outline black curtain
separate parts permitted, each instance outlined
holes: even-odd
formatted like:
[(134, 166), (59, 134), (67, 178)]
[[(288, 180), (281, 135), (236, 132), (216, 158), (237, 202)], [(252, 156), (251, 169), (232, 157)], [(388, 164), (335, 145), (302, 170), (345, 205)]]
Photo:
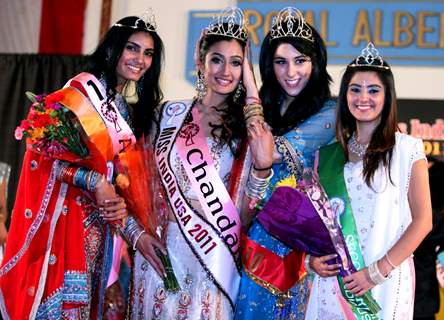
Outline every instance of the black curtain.
[(36, 94), (49, 93), (60, 88), (65, 84), (67, 80), (85, 69), (87, 62), (87, 56), (38, 55), (40, 54), (0, 54), (0, 161), (8, 163), (12, 168), (10, 181), (8, 191), (8, 204), (9, 212), (11, 212), (15, 197), (25, 146), (25, 142), (15, 140), (14, 135), (15, 128), (20, 124), (20, 121), (26, 117), (31, 103), (25, 96), (25, 91), (30, 91)]

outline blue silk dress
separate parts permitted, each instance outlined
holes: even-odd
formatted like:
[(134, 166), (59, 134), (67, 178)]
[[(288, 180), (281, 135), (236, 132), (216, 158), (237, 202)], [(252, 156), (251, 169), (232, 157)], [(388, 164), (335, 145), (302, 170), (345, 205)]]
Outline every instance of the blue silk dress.
[[(271, 181), (267, 197), (270, 197), (271, 191), (276, 183), (294, 174), (298, 182), (302, 177), (303, 170), (312, 168), (316, 149), (334, 140), (335, 130), (335, 115), (336, 103), (329, 99), (321, 110), (283, 136), (275, 137), (276, 147), (282, 157), (282, 163), (273, 165), (274, 176)], [(310, 285), (310, 276), (305, 276), (294, 285), (284, 297), (276, 295), (253, 280), (243, 268), (241, 281), (234, 319), (242, 320), (273, 319), (303, 319)], [(254, 218), (247, 234), (249, 239), (282, 257), (286, 256), (291, 250), (290, 248), (266, 232), (258, 220)]]

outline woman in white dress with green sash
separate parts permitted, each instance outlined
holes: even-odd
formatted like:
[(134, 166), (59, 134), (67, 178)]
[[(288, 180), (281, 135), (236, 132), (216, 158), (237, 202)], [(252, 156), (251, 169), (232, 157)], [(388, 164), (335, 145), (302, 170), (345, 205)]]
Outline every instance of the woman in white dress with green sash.
[[(348, 65), (342, 79), (339, 94), (336, 132), (338, 143), (320, 149), (318, 170), (320, 179), (341, 222), (350, 255), (360, 255), (363, 265), (355, 265), (357, 272), (343, 278), (343, 287), (359, 298), (369, 290), (381, 309), (377, 314), (368, 314), (367, 319), (412, 319), (415, 286), (412, 253), (432, 228), (432, 220), (427, 165), (421, 140), (399, 132), (397, 127), (396, 102), (393, 75), (389, 66), (371, 43)], [(316, 274), (307, 309), (306, 319), (364, 319), (361, 307), (351, 307), (340, 291), (341, 284), (336, 277), (322, 277)], [(343, 178), (344, 194), (335, 196), (336, 207), (329, 191), (329, 183)], [(345, 221), (341, 216), (348, 204), (353, 214)], [(348, 235), (343, 223), (350, 223), (355, 230)], [(349, 237), (357, 238), (354, 246)]]

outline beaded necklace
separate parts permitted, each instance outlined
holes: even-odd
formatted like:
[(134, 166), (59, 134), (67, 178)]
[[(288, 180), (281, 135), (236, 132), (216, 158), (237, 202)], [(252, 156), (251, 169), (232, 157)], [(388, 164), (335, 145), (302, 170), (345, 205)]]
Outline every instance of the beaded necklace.
[(354, 131), (353, 133), (347, 144), (347, 145), (349, 152), (351, 152), (355, 154), (360, 158), (358, 159), (363, 159), (369, 144), (362, 144), (357, 141), (356, 136)]

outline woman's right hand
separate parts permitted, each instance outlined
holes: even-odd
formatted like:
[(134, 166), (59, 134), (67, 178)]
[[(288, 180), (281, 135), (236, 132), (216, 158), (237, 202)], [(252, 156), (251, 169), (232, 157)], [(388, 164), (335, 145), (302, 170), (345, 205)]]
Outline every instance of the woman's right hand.
[(166, 277), (166, 272), (164, 267), (160, 259), (157, 255), (155, 249), (158, 248), (164, 255), (168, 254), (163, 244), (155, 238), (147, 233), (145, 231), (140, 237), (136, 243), (136, 247), (145, 258), (152, 266), (162, 279)]
[(320, 276), (323, 277), (328, 277), (335, 276), (339, 273), (339, 269), (341, 265), (337, 264), (334, 264), (330, 265), (326, 262), (337, 257), (337, 254), (332, 254), (320, 257), (310, 256), (309, 266)]

